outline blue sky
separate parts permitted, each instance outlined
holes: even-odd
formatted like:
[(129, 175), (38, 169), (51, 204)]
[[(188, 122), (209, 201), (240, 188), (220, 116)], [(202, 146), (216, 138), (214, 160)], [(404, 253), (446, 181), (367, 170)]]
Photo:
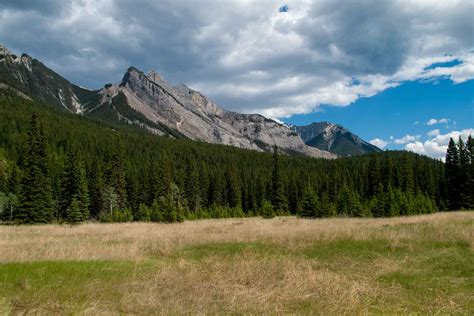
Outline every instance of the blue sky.
[[(324, 105), (316, 112), (302, 115), (296, 115), (283, 121), (295, 125), (305, 125), (317, 121), (325, 121), (336, 122), (344, 126), (368, 141), (378, 138), (387, 142), (386, 149), (404, 149), (407, 144), (414, 142), (407, 138), (402, 142), (402, 138), (408, 135), (414, 137), (416, 141), (424, 142), (433, 139), (438, 129), (440, 135), (448, 134), (453, 131), (469, 130), (474, 128), (474, 79), (455, 85), (451, 80), (440, 79), (433, 81), (415, 81), (405, 83), (397, 87), (388, 89), (374, 96), (359, 99), (349, 106), (339, 107)], [(439, 154), (431, 153), (439, 158)], [(395, 139), (400, 139), (396, 144)], [(429, 121), (434, 119), (438, 122)]]
[(474, 67), (474, 0), (332, 0), (328, 1), (300, 0), (277, 1), (273, 0), (203, 0), (199, 1), (179, 0), (58, 0), (24, 1), (0, 0), (0, 42), (18, 54), (24, 52), (40, 60), (72, 82), (91, 89), (100, 89), (105, 83), (118, 82), (130, 64), (145, 72), (153, 69), (173, 84), (183, 83), (209, 97), (225, 109), (245, 113), (257, 113), (282, 121), (300, 124), (326, 120), (344, 125), (367, 140), (384, 148), (405, 149), (439, 158), (443, 157), (449, 137), (466, 136), (474, 130), (472, 110)]

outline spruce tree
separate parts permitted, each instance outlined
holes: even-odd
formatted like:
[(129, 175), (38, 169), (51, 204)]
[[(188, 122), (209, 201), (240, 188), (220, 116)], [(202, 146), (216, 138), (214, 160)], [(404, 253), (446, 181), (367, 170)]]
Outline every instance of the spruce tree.
[(474, 188), (470, 186), (470, 152), (467, 144), (463, 140), (460, 135), (457, 143), (459, 155), (459, 167), (457, 180), (459, 187), (459, 207), (465, 209), (469, 208), (470, 204), (470, 197)]
[(281, 169), (278, 146), (274, 145), (273, 160), (272, 182), (271, 193), (271, 201), (275, 211), (278, 214), (284, 213), (288, 211), (288, 205), (287, 196), (285, 190), (285, 185), (282, 174)]
[(458, 180), (459, 178), (460, 162), (460, 158), (458, 149), (456, 144), (452, 138), (450, 139), (447, 150), (445, 162), (446, 181), (448, 196), (449, 207), (451, 210), (459, 208), (460, 203), (459, 188), (459, 184)]
[(65, 213), (65, 218), (66, 222), (73, 223), (78, 223), (85, 219), (84, 218), (83, 214), (84, 214), (83, 210), (81, 210), (81, 203), (77, 198), (73, 198)]
[(468, 199), (469, 203), (468, 208), (470, 209), (474, 209), (474, 139), (470, 134), (467, 140), (466, 145), (469, 155), (469, 161), (468, 180), (468, 184), (466, 188), (466, 190), (468, 193)]
[(137, 211), (136, 216), (134, 216), (134, 220), (139, 221), (148, 222), (151, 220), (150, 217), (150, 211), (146, 205), (144, 204), (140, 204)]
[(235, 169), (231, 167), (226, 170), (225, 174), (226, 190), (226, 199), (227, 203), (230, 208), (241, 208), (241, 192), (239, 180), (238, 180)]
[(66, 166), (63, 175), (62, 191), (60, 195), (60, 213), (63, 218), (67, 209), (69, 209), (73, 199), (76, 199), (80, 205), (78, 206), (83, 214), (82, 218), (86, 221), (89, 217), (89, 195), (88, 184), (84, 165), (80, 156), (71, 150), (70, 150), (67, 157)]
[(270, 219), (275, 217), (275, 214), (274, 209), (272, 203), (266, 200), (265, 200), (261, 208), (260, 213), (261, 216), (266, 219)]
[(301, 202), (301, 211), (300, 215), (303, 217), (308, 217), (312, 218), (314, 217), (318, 217), (319, 213), (318, 214), (320, 206), (317, 194), (314, 190), (310, 185), (306, 185), (308, 186), (304, 190)]
[(90, 206), (91, 217), (98, 218), (101, 213), (105, 211), (105, 186), (104, 181), (103, 168), (101, 162), (96, 158), (93, 162), (90, 178), (89, 184)]
[(185, 193), (187, 204), (189, 210), (195, 212), (200, 206), (200, 197), (201, 193), (200, 191), (199, 174), (197, 169), (196, 164), (194, 159), (189, 159), (186, 165), (185, 186)]
[(30, 128), (28, 133), (27, 148), (24, 159), (25, 166), (22, 181), (22, 188), (20, 196), (20, 205), (14, 217), (15, 222), (22, 223), (47, 223), (53, 220), (52, 196), (48, 165), (47, 145), (42, 126), (36, 113), (33, 113), (30, 124)]

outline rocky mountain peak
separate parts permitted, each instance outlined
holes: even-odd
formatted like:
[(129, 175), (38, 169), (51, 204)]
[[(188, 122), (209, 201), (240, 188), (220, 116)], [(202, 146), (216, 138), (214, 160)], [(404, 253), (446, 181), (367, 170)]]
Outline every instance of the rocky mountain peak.
[(164, 78), (158, 74), (155, 70), (150, 70), (147, 76), (150, 80), (155, 82), (159, 82), (164, 80)]
[(0, 58), (3, 58), (1, 57), (12, 55), (12, 52), (6, 47), (4, 45), (0, 44)]
[(306, 126), (296, 126), (295, 128), (298, 133), (306, 144), (313, 147), (332, 152), (341, 156), (349, 156), (380, 151), (380, 149), (366, 142), (356, 135), (352, 133), (347, 129), (340, 125), (325, 121), (323, 122), (314, 122)]

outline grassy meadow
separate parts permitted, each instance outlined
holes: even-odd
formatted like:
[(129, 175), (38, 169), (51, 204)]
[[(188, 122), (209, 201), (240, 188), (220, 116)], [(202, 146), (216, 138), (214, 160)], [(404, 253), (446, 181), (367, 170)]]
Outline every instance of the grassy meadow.
[(287, 314), (358, 314), (373, 313), (404, 314), (409, 313), (474, 314), (474, 212), (453, 212), (401, 218), (367, 219), (348, 219), (338, 218), (312, 220), (287, 217), (268, 220), (257, 218), (195, 221), (178, 224), (157, 224), (145, 223), (17, 226), (0, 226), (0, 314), (210, 314)]

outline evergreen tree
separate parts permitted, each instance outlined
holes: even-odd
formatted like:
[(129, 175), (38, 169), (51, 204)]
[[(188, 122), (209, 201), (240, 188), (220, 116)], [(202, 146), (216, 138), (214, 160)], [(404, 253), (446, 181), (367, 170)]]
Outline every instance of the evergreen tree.
[(233, 167), (227, 169), (225, 173), (226, 191), (226, 199), (227, 203), (230, 208), (241, 208), (241, 191), (239, 181), (236, 174), (236, 173)]
[(150, 211), (150, 220), (153, 222), (163, 222), (164, 220), (164, 215), (162, 209), (162, 205), (158, 199), (157, 199), (153, 201)]
[(461, 137), (460, 135), (457, 143), (459, 155), (459, 168), (458, 173), (457, 180), (459, 187), (459, 207), (466, 209), (470, 207), (470, 197), (474, 188), (470, 184), (470, 168), (471, 170), (470, 161), (470, 152), (468, 147)]
[(17, 195), (20, 194), (21, 186), (21, 177), (20, 170), (17, 165), (13, 165), (9, 174), (6, 185), (6, 192)]
[(73, 198), (65, 213), (65, 220), (70, 223), (78, 223), (84, 220), (84, 215), (83, 217), (84, 212), (81, 208), (81, 203), (77, 198)]
[(320, 207), (319, 211), (317, 215), (319, 217), (331, 217), (336, 215), (337, 213), (336, 205), (331, 200), (327, 191), (323, 192), (323, 193), (321, 197)]
[(470, 209), (474, 209), (474, 139), (470, 134), (466, 143), (466, 146), (469, 153), (469, 161), (468, 180), (468, 184), (466, 187), (466, 189), (468, 197), (468, 204), (469, 202), (468, 208)]
[(97, 218), (101, 213), (105, 212), (105, 188), (103, 171), (102, 166), (98, 159), (94, 159), (91, 171), (90, 179), (89, 183), (90, 201), (90, 208), (92, 218)]
[(451, 210), (459, 208), (460, 204), (460, 191), (458, 179), (459, 179), (460, 162), (460, 158), (458, 149), (456, 144), (452, 138), (450, 139), (447, 150), (445, 162), (446, 180), (447, 189), (448, 195), (449, 207)]
[(140, 204), (136, 214), (136, 216), (134, 216), (134, 220), (139, 221), (147, 222), (151, 220), (150, 217), (150, 211), (146, 205), (144, 204)]
[(72, 200), (76, 199), (79, 204), (79, 208), (83, 213), (82, 219), (87, 220), (89, 217), (89, 199), (88, 184), (84, 165), (79, 155), (70, 150), (67, 157), (66, 166), (62, 178), (63, 182), (62, 187), (62, 191), (60, 195), (60, 214), (64, 219), (66, 211), (71, 207)]
[(273, 206), (276, 213), (280, 214), (288, 211), (288, 206), (287, 197), (285, 191), (285, 186), (281, 170), (280, 160), (279, 155), (278, 148), (275, 144), (274, 148), (273, 157), (272, 185), (272, 189), (271, 192), (272, 196), (271, 201)]
[(275, 217), (274, 207), (273, 207), (272, 203), (266, 200), (265, 200), (261, 208), (260, 213), (261, 216), (266, 219), (270, 219)]
[(200, 206), (200, 198), (201, 194), (200, 190), (199, 175), (194, 159), (189, 159), (186, 165), (185, 186), (185, 193), (187, 204), (189, 210), (195, 212)]
[(301, 202), (301, 214), (299, 214), (303, 217), (318, 217), (319, 213), (319, 210), (320, 206), (317, 194), (314, 190), (310, 185), (306, 185), (308, 186), (304, 190)]
[(20, 207), (15, 213), (14, 220), (19, 223), (47, 223), (53, 220), (52, 196), (48, 165), (47, 145), (43, 130), (36, 113), (33, 113), (30, 124), (30, 128), (28, 133), (27, 148), (24, 159), (25, 167), (20, 198)]

